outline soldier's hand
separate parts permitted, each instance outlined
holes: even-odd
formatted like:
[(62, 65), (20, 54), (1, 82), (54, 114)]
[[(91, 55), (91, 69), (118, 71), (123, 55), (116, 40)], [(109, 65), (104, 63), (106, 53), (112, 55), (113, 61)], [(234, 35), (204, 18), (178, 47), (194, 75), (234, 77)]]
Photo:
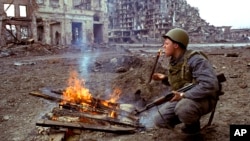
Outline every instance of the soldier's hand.
[(175, 91), (171, 91), (174, 93), (174, 97), (170, 100), (171, 102), (176, 101), (178, 101), (182, 99), (184, 97), (182, 97), (180, 92)]
[(167, 77), (166, 76), (166, 75), (159, 73), (155, 73), (152, 75), (152, 79), (155, 80), (160, 81), (158, 80), (162, 80)]

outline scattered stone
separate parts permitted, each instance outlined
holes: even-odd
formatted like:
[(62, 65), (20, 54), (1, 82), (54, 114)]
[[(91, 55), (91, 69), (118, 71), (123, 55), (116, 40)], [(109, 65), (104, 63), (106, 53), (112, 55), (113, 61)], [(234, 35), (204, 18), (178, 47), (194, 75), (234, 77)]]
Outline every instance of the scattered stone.
[(236, 78), (240, 77), (236, 74), (232, 74), (234, 75), (231, 75), (228, 77), (232, 78)]
[(249, 86), (247, 84), (243, 83), (238, 85), (240, 86), (239, 87), (243, 89), (247, 88)]
[(128, 69), (124, 67), (121, 67), (117, 68), (115, 72), (118, 73), (123, 73), (128, 71)]
[(118, 61), (117, 58), (114, 58), (110, 60), (110, 63), (115, 64), (117, 64)]
[(9, 52), (0, 52), (0, 58), (7, 57), (11, 55)]
[(16, 66), (29, 65), (35, 65), (37, 63), (33, 62), (14, 62), (15, 67)]
[(10, 116), (6, 115), (3, 117), (3, 121), (8, 121), (10, 118)]
[(48, 127), (44, 127), (38, 126), (37, 128), (36, 126), (38, 134), (45, 135), (47, 135), (49, 132), (49, 128)]

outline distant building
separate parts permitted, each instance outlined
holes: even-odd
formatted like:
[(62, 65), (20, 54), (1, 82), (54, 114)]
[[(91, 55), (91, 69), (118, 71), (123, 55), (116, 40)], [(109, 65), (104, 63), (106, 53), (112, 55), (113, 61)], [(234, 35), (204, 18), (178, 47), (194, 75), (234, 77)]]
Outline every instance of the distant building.
[(230, 34), (231, 38), (236, 41), (239, 42), (249, 42), (250, 40), (250, 29), (231, 29)]
[(120, 0), (108, 0), (109, 18), (109, 41), (114, 42), (142, 42), (153, 41), (160, 42), (161, 38), (160, 39), (161, 35), (165, 33), (171, 29), (175, 27), (180, 27), (188, 31), (190, 35), (190, 41), (195, 43), (206, 42), (213, 42), (217, 37), (220, 33), (220, 29), (210, 25), (204, 20), (200, 18), (198, 9), (192, 7), (184, 0)]
[(161, 42), (161, 35), (167, 32), (174, 27), (179, 27), (187, 30), (190, 36), (190, 42), (194, 43), (231, 42), (240, 42), (249, 40), (249, 29), (233, 29), (229, 26), (216, 27), (208, 23), (200, 17), (198, 9), (190, 6), (185, 0), (12, 0), (0, 0), (0, 46), (3, 46), (9, 43), (24, 43), (30, 39), (41, 42), (45, 44), (60, 45), (69, 45), (73, 44), (80, 45), (87, 45), (95, 43), (102, 43), (113, 42), (118, 43), (123, 42), (127, 43), (140, 42)]

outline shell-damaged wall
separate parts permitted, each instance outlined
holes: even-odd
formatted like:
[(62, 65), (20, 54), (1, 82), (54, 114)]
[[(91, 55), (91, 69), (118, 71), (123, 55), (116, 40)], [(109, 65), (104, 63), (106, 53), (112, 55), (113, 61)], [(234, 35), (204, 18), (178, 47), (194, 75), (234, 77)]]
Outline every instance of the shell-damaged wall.
[[(8, 31), (3, 30), (7, 24), (15, 25), (17, 32), (16, 31), (17, 36), (13, 38), (19, 40), (20, 36), (19, 34), (20, 28), (23, 25), (27, 26), (28, 34), (26, 39), (33, 39), (47, 44), (62, 45), (76, 44), (81, 45), (90, 44), (94, 42), (102, 43), (108, 41), (108, 34), (107, 32), (108, 22), (105, 17), (107, 15), (106, 2), (105, 0), (96, 1), (86, 0), (16, 0), (12, 1), (8, 0), (0, 0), (0, 33), (1, 41), (0, 45), (6, 45), (7, 41)], [(10, 4), (15, 5), (15, 16), (13, 17), (7, 16), (4, 8), (4, 4)], [(20, 5), (26, 6), (27, 17), (20, 17), (20, 13), (25, 12), (18, 9)]]
[[(98, 14), (99, 15), (106, 15), (104, 14), (99, 14), (106, 10), (104, 10), (102, 5), (103, 3), (97, 4), (87, 0), (83, 1), (79, 0), (45, 0), (39, 4), (38, 2), (39, 8), (37, 13), (37, 17), (42, 19), (39, 25), (44, 26), (40, 28), (44, 29), (44, 35), (41, 35), (46, 43), (51, 44), (86, 44), (95, 42), (95, 34), (94, 35), (95, 25), (94, 16)], [(107, 22), (102, 19), (107, 19), (102, 16), (98, 22), (102, 28), (96, 32), (96, 34), (100, 34), (102, 38), (100, 42), (107, 42), (107, 33), (104, 32), (107, 31), (102, 29), (107, 26)], [(101, 2), (104, 0), (100, 1)]]
[[(17, 42), (15, 43), (21, 42), (21, 39), (25, 38), (28, 36), (32, 36), (32, 32), (28, 29), (32, 29), (32, 21), (34, 20), (34, 16), (32, 11), (34, 10), (33, 3), (33, 1), (29, 0), (13, 0), (15, 1), (7, 0), (1, 0), (0, 3), (0, 46), (2, 46), (8, 43), (9, 42)], [(25, 7), (27, 11), (22, 11), (25, 9), (21, 9)]]
[(225, 26), (217, 27), (209, 23), (200, 17), (199, 9), (191, 6), (186, 0), (109, 0), (108, 7), (109, 11), (109, 41), (117, 43), (126, 42), (131, 42), (129, 43), (137, 42), (141, 43), (154, 42), (158, 43), (161, 42), (161, 36), (166, 33), (171, 29), (177, 27), (183, 28), (189, 33), (190, 37), (190, 42), (195, 43), (202, 43), (225, 42), (241, 42), (248, 39), (249, 35), (249, 31), (245, 29), (241, 30), (231, 30), (231, 26)]

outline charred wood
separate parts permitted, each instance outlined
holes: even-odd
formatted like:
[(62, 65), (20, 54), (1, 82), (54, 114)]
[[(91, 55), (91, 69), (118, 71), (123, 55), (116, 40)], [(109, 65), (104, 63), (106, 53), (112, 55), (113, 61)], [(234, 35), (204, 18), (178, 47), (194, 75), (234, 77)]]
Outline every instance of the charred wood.
[(75, 111), (83, 111), (87, 113), (89, 112), (93, 113), (93, 112), (97, 114), (106, 114), (110, 115), (113, 111), (117, 116), (127, 117), (133, 120), (138, 120), (138, 117), (134, 115), (133, 110), (132, 112), (128, 112), (121, 109), (115, 108), (117, 109), (98, 107), (94, 107), (90, 105), (84, 105), (71, 103), (67, 103), (65, 104), (60, 104), (60, 106), (61, 106), (65, 109), (67, 109)]
[(70, 110), (65, 109), (61, 109), (57, 107), (58, 108), (54, 108), (52, 112), (55, 117), (65, 116), (74, 117), (79, 117), (79, 120), (82, 121), (89, 123), (98, 122), (100, 124), (110, 124), (108, 123), (119, 125), (134, 127), (139, 128), (139, 127), (141, 128), (143, 127), (139, 125), (139, 123), (138, 119), (132, 119), (128, 117), (126, 117), (118, 116), (117, 118), (113, 118), (111, 117), (107, 114), (100, 114), (92, 113), (82, 112), (78, 112)]
[(32, 92), (28, 93), (33, 96), (39, 97), (50, 100), (57, 102), (61, 102), (62, 100), (63, 99), (51, 96), (41, 93), (37, 91)]
[(98, 131), (110, 132), (117, 133), (132, 133), (136, 132), (136, 128), (128, 127), (123, 127), (112, 125), (97, 125), (87, 124), (80, 122), (64, 122), (48, 120), (40, 120), (36, 122), (37, 127), (38, 126), (49, 127), (60, 127), (72, 129), (82, 129)]

